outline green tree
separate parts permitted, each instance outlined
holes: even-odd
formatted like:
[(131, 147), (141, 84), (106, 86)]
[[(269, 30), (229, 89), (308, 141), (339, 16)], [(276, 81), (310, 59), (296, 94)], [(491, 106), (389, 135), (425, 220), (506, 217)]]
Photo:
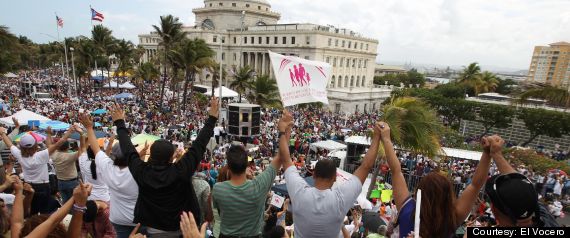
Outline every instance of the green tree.
[(492, 92), (494, 92), (498, 85), (498, 79), (496, 75), (488, 71), (485, 71), (477, 77), (472, 84), (475, 90), (475, 94), (477, 95), (481, 93)]
[(263, 108), (276, 107), (280, 107), (280, 99), (277, 85), (275, 80), (271, 78), (267, 75), (262, 75), (253, 80), (250, 95), (249, 93), (248, 99), (249, 101), (259, 105)]
[(106, 69), (108, 74), (110, 70), (109, 56), (113, 54), (115, 50), (116, 45), (116, 39), (112, 35), (112, 31), (108, 28), (102, 25), (95, 25), (91, 31), (92, 35), (92, 39), (95, 50), (96, 55), (94, 57), (97, 67), (101, 67)]
[(241, 104), (241, 99), (243, 94), (245, 94), (246, 90), (246, 89), (251, 88), (252, 82), (251, 83), (254, 74), (254, 70), (252, 69), (247, 65), (238, 70), (235, 74), (234, 77), (234, 81), (230, 82), (230, 87), (238, 92), (239, 96), (239, 101)]
[(160, 107), (162, 108), (164, 94), (165, 84), (166, 86), (168, 55), (171, 48), (177, 43), (181, 41), (185, 38), (185, 33), (182, 29), (182, 24), (178, 18), (171, 15), (160, 16), (160, 26), (153, 25), (153, 27), (161, 38), (160, 46), (162, 46), (164, 50), (164, 60), (163, 64), (164, 72), (163, 79), (161, 85)]
[(508, 78), (504, 80), (499, 78), (498, 81), (497, 87), (495, 91), (496, 92), (500, 94), (506, 95), (510, 94), (514, 91), (513, 89), (518, 86), (517, 82), (510, 78)]
[[(383, 113), (380, 120), (384, 121), (391, 127), (391, 137), (396, 145), (400, 148), (432, 157), (439, 154), (441, 150), (440, 140), (443, 128), (434, 110), (426, 103), (419, 99), (411, 97), (399, 97), (392, 100), (390, 104), (386, 105), (382, 110)], [(375, 181), (378, 173), (378, 166), (376, 166), (371, 181)], [(384, 157), (383, 147), (381, 144), (379, 154)], [(370, 186), (367, 196), (368, 198), (374, 186)]]
[(563, 88), (546, 84), (533, 84), (529, 85), (524, 85), (529, 89), (519, 94), (519, 102), (524, 102), (528, 99), (532, 98), (543, 99), (547, 101), (551, 104), (557, 106), (562, 106), (567, 108), (570, 107), (570, 90)]
[(473, 62), (475, 63), (472, 63), (466, 67), (464, 67), (463, 71), (459, 76), (458, 81), (461, 82), (466, 82), (475, 81), (477, 78), (481, 73), (481, 69), (477, 62)]
[(171, 52), (173, 59), (180, 63), (184, 70), (185, 74), (184, 92), (183, 93), (182, 110), (185, 111), (186, 105), (188, 85), (194, 82), (196, 74), (202, 69), (213, 65), (213, 57), (215, 53), (211, 48), (209, 48), (205, 41), (201, 39), (195, 39), (191, 40), (185, 39)]
[(498, 105), (485, 103), (486, 104), (479, 104), (480, 111), (476, 121), (481, 123), (484, 127), (484, 131), (481, 136), (483, 136), (487, 134), (491, 128), (507, 128), (511, 126), (512, 121), (516, 114), (515, 110), (509, 106)]
[(9, 30), (7, 26), (0, 25), (0, 74), (7, 72), (14, 69), (15, 65), (19, 64), (19, 58), (17, 54), (17, 51), (19, 47), (18, 38), (13, 34)]
[[(133, 59), (135, 55), (135, 49), (133, 43), (129, 41), (127, 41), (123, 39), (123, 40), (118, 41), (116, 50), (115, 55), (117, 57), (118, 61), (118, 66), (117, 70), (118, 74), (124, 76), (122, 77), (126, 77), (127, 73), (133, 69)], [(115, 73), (115, 77), (117, 77), (117, 73)], [(119, 85), (117, 82), (117, 89)]]
[(530, 136), (528, 140), (522, 143), (522, 146), (525, 147), (530, 143), (536, 138), (541, 135), (545, 135), (554, 138), (559, 138), (570, 133), (570, 116), (566, 113), (559, 112), (550, 110), (529, 108), (524, 108), (520, 110), (518, 117), (524, 121), (526, 128), (530, 131)]
[(146, 62), (139, 66), (135, 72), (135, 73), (134, 77), (139, 79), (140, 80), (139, 87), (142, 96), (144, 97), (145, 93), (145, 85), (147, 82), (151, 82), (159, 78), (160, 74), (159, 70), (152, 63), (148, 62)]
[(467, 91), (464, 85), (460, 83), (451, 82), (446, 84), (438, 85), (435, 89), (436, 92), (444, 97), (451, 98), (465, 98), (466, 91)]

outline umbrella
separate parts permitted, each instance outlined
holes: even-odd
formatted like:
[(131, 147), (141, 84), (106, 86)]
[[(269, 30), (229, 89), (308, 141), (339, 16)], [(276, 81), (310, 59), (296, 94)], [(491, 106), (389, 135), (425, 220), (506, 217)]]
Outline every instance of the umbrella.
[(60, 121), (48, 121), (46, 122), (40, 122), (39, 128), (45, 130), (47, 130), (48, 127), (51, 127), (53, 131), (63, 131), (69, 129), (70, 126), (71, 125)]
[[(103, 138), (107, 136), (107, 133), (106, 133), (102, 131), (95, 131), (95, 134), (96, 138)], [(80, 140), (80, 134), (76, 132), (74, 133), (70, 136), (70, 139), (79, 140)]]
[(112, 96), (116, 99), (120, 99), (133, 98), (134, 96), (133, 94), (129, 93), (122, 93), (118, 94), (114, 96)]
[(98, 122), (94, 122), (94, 127), (102, 127), (102, 124)]
[(364, 212), (363, 217), (362, 215), (362, 220), (364, 224), (364, 228), (369, 230), (370, 231), (377, 231), (378, 227), (382, 225), (386, 225), (386, 222), (380, 217), (379, 213), (375, 212)]
[(29, 134), (33, 136), (37, 143), (44, 141), (46, 139), (46, 135), (45, 135), (35, 132), (30, 131), (28, 132), (21, 133), (17, 135), (12, 139), (16, 142), (19, 142), (22, 136), (26, 135), (24, 134)]
[(100, 115), (108, 113), (107, 112), (107, 110), (103, 109), (98, 109), (94, 111), (90, 114), (96, 115)]
[(154, 135), (146, 134), (139, 134), (132, 138), (131, 139), (131, 140), (134, 145), (144, 145), (145, 142), (153, 142), (160, 139), (160, 137)]

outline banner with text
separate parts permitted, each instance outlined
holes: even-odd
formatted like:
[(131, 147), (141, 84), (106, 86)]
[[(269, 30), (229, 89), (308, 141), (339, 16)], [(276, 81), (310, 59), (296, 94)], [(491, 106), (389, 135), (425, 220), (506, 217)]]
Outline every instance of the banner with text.
[(303, 103), (320, 102), (328, 104), (327, 92), (326, 88), (330, 79), (332, 68), (330, 64), (318, 61), (312, 61), (293, 56), (285, 56), (269, 51), (269, 54), (279, 90), (282, 102), (285, 107)]

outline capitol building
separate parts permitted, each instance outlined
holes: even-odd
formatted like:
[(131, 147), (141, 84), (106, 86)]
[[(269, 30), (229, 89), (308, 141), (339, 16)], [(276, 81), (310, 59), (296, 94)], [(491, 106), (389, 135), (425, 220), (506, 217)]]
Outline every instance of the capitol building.
[[(306, 59), (327, 62), (333, 67), (332, 74), (328, 87), (329, 109), (336, 112), (352, 113), (357, 112), (366, 112), (379, 109), (381, 103), (390, 96), (391, 89), (384, 87), (374, 87), (373, 80), (375, 71), (378, 41), (361, 35), (348, 29), (307, 23), (297, 24), (279, 24), (281, 14), (271, 10), (271, 6), (267, 0), (204, 0), (204, 6), (191, 10), (195, 14), (196, 22), (194, 26), (186, 26), (182, 28), (190, 39), (198, 38), (203, 39), (216, 53), (216, 60), (223, 63), (227, 68), (249, 66), (254, 69), (257, 75), (269, 74), (274, 78), (269, 57), (268, 50), (279, 54), (295, 56)], [(161, 39), (155, 31), (147, 34), (139, 34), (139, 44), (146, 50), (142, 60), (147, 61), (158, 56), (158, 46)], [(210, 84), (207, 80), (211, 78), (205, 72), (200, 77)]]

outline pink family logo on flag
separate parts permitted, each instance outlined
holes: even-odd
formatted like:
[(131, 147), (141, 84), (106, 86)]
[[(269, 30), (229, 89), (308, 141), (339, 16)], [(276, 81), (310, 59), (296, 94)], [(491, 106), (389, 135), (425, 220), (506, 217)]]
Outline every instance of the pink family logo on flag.
[(277, 83), (284, 106), (289, 106), (302, 103), (321, 102), (328, 104), (327, 94), (326, 89), (332, 69), (330, 65), (326, 63), (318, 61), (312, 61), (292, 56), (286, 56), (269, 52)]

